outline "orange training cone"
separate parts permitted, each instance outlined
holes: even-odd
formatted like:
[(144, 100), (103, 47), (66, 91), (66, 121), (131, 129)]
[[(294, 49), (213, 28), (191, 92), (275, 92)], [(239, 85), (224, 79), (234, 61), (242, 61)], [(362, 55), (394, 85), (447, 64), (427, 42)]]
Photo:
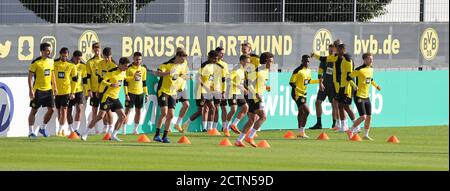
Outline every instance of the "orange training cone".
[(317, 138), (317, 140), (329, 140), (329, 139), (328, 135), (324, 132), (322, 132)]
[(216, 136), (220, 136), (221, 134), (216, 128), (212, 128), (214, 129), (208, 131), (209, 135)]
[(190, 140), (185, 136), (183, 135), (178, 141), (179, 144), (191, 144)]
[(71, 133), (68, 137), (68, 139), (79, 139), (79, 137), (75, 132), (71, 132)]
[(391, 136), (390, 138), (389, 136), (389, 140), (388, 138), (387, 142), (394, 143), (400, 143), (399, 139), (395, 136)]
[(287, 139), (295, 139), (295, 136), (293, 132), (291, 131), (287, 131), (289, 132), (285, 133), (284, 138)]
[(102, 139), (103, 140), (109, 140), (111, 138), (111, 134), (110, 133), (106, 133)]
[(138, 142), (142, 143), (147, 142), (151, 142), (149, 138), (144, 134), (140, 135), (138, 138)]
[(234, 145), (230, 142), (228, 138), (224, 138), (219, 144), (221, 146), (232, 146)]
[(269, 143), (265, 140), (263, 140), (259, 142), (257, 146), (261, 148), (270, 148), (270, 147)]
[(362, 141), (361, 137), (357, 134), (354, 134), (351, 138), (350, 140), (353, 141)]

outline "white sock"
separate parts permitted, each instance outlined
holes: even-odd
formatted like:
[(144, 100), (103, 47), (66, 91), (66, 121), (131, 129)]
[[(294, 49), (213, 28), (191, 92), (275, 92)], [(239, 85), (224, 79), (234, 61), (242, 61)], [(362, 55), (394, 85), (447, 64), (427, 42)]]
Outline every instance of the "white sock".
[(344, 120), (344, 128), (347, 129), (348, 128), (348, 124), (347, 120)]
[(34, 125), (30, 125), (32, 126), (29, 126), (29, 134), (35, 133), (34, 132)]
[(237, 140), (238, 141), (243, 141), (245, 137), (246, 134), (242, 132), (239, 136)]
[(80, 126), (80, 121), (74, 121), (74, 131), (78, 130)]
[(107, 134), (109, 131), (108, 127), (110, 126), (104, 124), (103, 130), (104, 129)]
[(213, 122), (213, 128), (216, 129), (217, 129), (218, 123), (217, 122)]
[(137, 131), (138, 127), (138, 124), (134, 124), (134, 128), (133, 131)]
[(239, 124), (240, 119), (237, 118), (236, 117), (232, 123), (233, 125), (237, 126), (238, 122)]
[(59, 133), (59, 131), (63, 131), (64, 124), (59, 124), (58, 131)]
[(249, 130), (251, 131), (250, 132), (248, 137), (251, 139), (255, 136), (257, 130), (253, 128)]
[(112, 136), (115, 137), (117, 136), (118, 130), (116, 130), (114, 129), (112, 133)]
[(336, 124), (335, 124), (337, 128), (341, 128), (341, 122), (340, 121), (342, 120), (337, 120)]
[(111, 133), (114, 131), (113, 126), (114, 125), (107, 125), (108, 132)]
[(68, 124), (69, 128), (72, 132), (75, 131), (73, 127), (73, 124)]
[(42, 129), (45, 130), (47, 126), (47, 124), (44, 124), (40, 126), (41, 131)]
[(86, 129), (82, 135), (86, 135), (86, 137), (89, 133), (90, 129), (88, 128), (86, 128)]
[(182, 124), (182, 120), (184, 120), (180, 117), (179, 116), (176, 122), (177, 125), (181, 125)]
[(304, 131), (304, 127), (301, 127), (298, 129), (299, 133), (303, 133)]
[(365, 129), (365, 136), (368, 137), (369, 135), (369, 130), (371, 129)]
[(213, 127), (213, 121), (208, 121), (208, 125), (207, 123), (208, 127), (208, 128), (210, 131)]
[(226, 121), (223, 121), (222, 124), (224, 130), (228, 130), (229, 129), (228, 124), (230, 122)]
[(202, 121), (203, 130), (204, 129), (208, 130), (206, 129), (208, 128), (207, 125), (208, 124), (207, 121)]
[(345, 124), (344, 120), (340, 120), (341, 125), (340, 128), (343, 129), (345, 128)]

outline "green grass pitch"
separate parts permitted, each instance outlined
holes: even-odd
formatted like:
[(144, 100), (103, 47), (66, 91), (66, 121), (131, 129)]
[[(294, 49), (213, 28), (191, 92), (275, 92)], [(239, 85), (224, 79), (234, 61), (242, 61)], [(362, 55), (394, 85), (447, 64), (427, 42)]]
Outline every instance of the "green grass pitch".
[[(271, 147), (266, 149), (248, 147), (244, 148), (232, 147), (219, 147), (219, 142), (224, 138), (210, 136), (205, 133), (186, 133), (192, 143), (190, 146), (176, 143), (182, 134), (174, 133), (170, 134), (171, 144), (153, 143), (137, 143), (137, 135), (118, 135), (125, 141), (120, 143), (106, 141), (102, 141), (100, 135), (89, 137), (87, 142), (59, 137), (41, 138), (34, 139), (24, 138), (0, 138), (0, 170), (183, 170), (235, 170), (239, 171), (252, 170), (260, 171), (275, 170), (362, 170), (449, 170), (449, 131), (448, 126), (426, 127), (376, 128), (371, 129), (371, 136), (376, 140), (359, 142), (347, 141), (347, 134), (334, 132), (330, 130), (311, 130), (307, 131), (311, 139), (307, 140), (301, 139), (286, 140), (282, 137), (287, 130), (258, 132), (257, 142), (263, 139), (268, 141)], [(331, 140), (326, 141), (314, 140), (322, 132), (327, 132)], [(397, 144), (387, 143), (386, 141), (390, 135), (396, 135), (401, 142)], [(229, 141), (234, 142), (237, 135), (233, 134)]]

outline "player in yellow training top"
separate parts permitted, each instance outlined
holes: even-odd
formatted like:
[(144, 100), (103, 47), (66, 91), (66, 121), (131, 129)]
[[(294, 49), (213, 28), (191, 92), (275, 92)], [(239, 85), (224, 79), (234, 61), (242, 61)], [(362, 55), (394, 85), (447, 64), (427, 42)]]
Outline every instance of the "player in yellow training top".
[[(89, 103), (92, 109), (91, 110), (91, 118), (93, 118), (97, 116), (99, 104), (100, 104), (100, 98), (98, 96), (99, 76), (97, 72), (97, 66), (98, 68), (100, 62), (103, 61), (103, 57), (101, 53), (101, 46), (100, 42), (97, 42), (92, 44), (92, 52), (94, 52), (94, 57), (93, 57), (87, 61), (86, 66), (87, 78), (87, 82), (90, 88), (88, 92), (89, 99)], [(98, 134), (99, 133), (97, 127), (96, 128), (96, 134)]]
[(369, 135), (370, 126), (371, 118), (371, 103), (369, 97), (369, 89), (371, 85), (375, 87), (378, 91), (381, 91), (381, 87), (373, 80), (373, 67), (372, 69), (373, 61), (373, 55), (370, 53), (366, 53), (362, 55), (364, 64), (358, 67), (349, 75), (350, 79), (356, 77), (357, 81), (357, 86), (358, 86), (356, 94), (354, 101), (358, 111), (360, 117), (356, 120), (352, 127), (352, 133), (349, 138), (360, 131), (358, 125), (364, 121), (364, 125), (365, 133), (363, 139), (368, 140), (373, 140)]
[(311, 71), (308, 66), (310, 61), (309, 62), (310, 56), (308, 55), (303, 55), (301, 59), (301, 65), (296, 69), (294, 71), (290, 79), (290, 85), (292, 86), (293, 96), (298, 108), (298, 113), (297, 117), (299, 134), (298, 135), (299, 138), (310, 138), (306, 134), (304, 129), (306, 124), (308, 115), (309, 115), (310, 111), (306, 102), (307, 88), (307, 84), (316, 84), (320, 82), (319, 80), (311, 80)]
[[(178, 51), (173, 62), (170, 59), (169, 62), (162, 63), (159, 67), (157, 71), (152, 71), (153, 74), (160, 77), (157, 90), (158, 102), (160, 109), (160, 115), (157, 121), (156, 128), (156, 132), (153, 140), (158, 142), (167, 143), (171, 143), (167, 136), (170, 128), (171, 121), (174, 115), (174, 111), (176, 103), (176, 98), (179, 87), (176, 85), (177, 79), (183, 75), (178, 65), (183, 64), (187, 56), (187, 54), (183, 51)], [(161, 140), (160, 134), (160, 130), (164, 121), (165, 129)]]
[(39, 133), (46, 137), (48, 136), (46, 129), (48, 123), (53, 113), (54, 103), (54, 97), (57, 93), (55, 78), (53, 71), (54, 64), (54, 60), (48, 57), (52, 51), (51, 45), (47, 43), (41, 43), (40, 46), (40, 57), (33, 60), (29, 67), (28, 80), (30, 103), (31, 110), (28, 117), (29, 131), (29, 137), (37, 137), (34, 131), (35, 116), (37, 112), (40, 107), (47, 107), (47, 111), (44, 116), (43, 125), (39, 129)]
[(231, 72), (229, 79), (228, 77), (229, 91), (229, 96), (228, 103), (230, 107), (230, 111), (227, 115), (227, 124), (231, 121), (237, 109), (238, 105), (241, 109), (232, 123), (224, 127), (224, 132), (225, 136), (230, 137), (229, 129), (231, 128), (233, 132), (237, 134), (241, 133), (237, 127), (240, 120), (247, 114), (248, 110), (248, 105), (244, 96), (248, 94), (248, 90), (244, 86), (245, 74), (245, 70), (248, 64), (250, 64), (250, 55), (241, 55), (239, 59), (240, 60), (240, 64), (234, 68)]
[[(142, 54), (139, 52), (135, 52), (133, 55), (133, 62), (128, 68), (126, 72), (127, 79), (132, 79), (124, 82), (124, 89), (126, 97), (125, 102), (125, 108), (126, 120), (128, 120), (128, 116), (132, 108), (135, 107), (135, 112), (134, 123), (133, 134), (138, 135), (138, 126), (140, 121), (141, 113), (141, 109), (143, 108), (144, 104), (148, 98), (148, 93), (147, 86), (146, 82), (147, 72), (146, 68), (142, 66)], [(123, 128), (123, 134), (126, 134), (126, 122)]]
[[(79, 130), (81, 117), (81, 112), (84, 106), (85, 99), (88, 95), (88, 92), (90, 89), (88, 82), (87, 73), (87, 69), (86, 64), (81, 61), (82, 52), (78, 50), (73, 52), (73, 56), (71, 61), (73, 62), (76, 68), (77, 74), (77, 80), (75, 90), (74, 99), (70, 100), (69, 103), (67, 117), (68, 124), (71, 131), (76, 133), (79, 135), (78, 128)], [(75, 118), (74, 120), (72, 113), (74, 105), (75, 107)]]
[[(236, 146), (241, 147), (245, 146), (243, 142), (244, 138), (247, 143), (254, 147), (258, 147), (257, 146), (253, 139), (256, 133), (260, 128), (266, 119), (266, 114), (264, 110), (263, 99), (263, 94), (267, 89), (266, 84), (269, 78), (270, 69), (274, 62), (274, 55), (269, 52), (263, 52), (260, 57), (260, 66), (253, 71), (248, 73), (248, 96), (247, 100), (249, 107), (248, 116), (248, 120), (243, 129), (243, 130), (237, 139), (235, 143)], [(249, 131), (247, 139), (245, 138), (247, 131)]]
[[(184, 62), (181, 64), (177, 65), (177, 70), (179, 70), (181, 75), (178, 77), (175, 83), (175, 87), (177, 87), (178, 91), (177, 89), (176, 103), (181, 103), (182, 107), (180, 108), (178, 116), (176, 121), (174, 125), (175, 129), (182, 133), (183, 132), (187, 130), (182, 128), (183, 119), (186, 113), (189, 108), (189, 99), (186, 84), (187, 84), (187, 80), (191, 79), (189, 72), (188, 61), (187, 63), (187, 58), (183, 58)], [(179, 47), (177, 47), (176, 52), (185, 52), (183, 48)], [(172, 57), (169, 62), (175, 62), (176, 56)]]
[(98, 114), (88, 125), (87, 130), (81, 134), (81, 140), (86, 141), (88, 136), (89, 130), (93, 128), (97, 122), (101, 120), (105, 116), (106, 112), (111, 111), (115, 112), (118, 116), (118, 120), (116, 121), (114, 129), (111, 136), (110, 140), (121, 142), (122, 140), (117, 137), (117, 134), (119, 130), (123, 125), (125, 121), (125, 114), (123, 110), (122, 111), (123, 107), (119, 99), (119, 95), (122, 85), (127, 78), (125, 72), (127, 69), (130, 62), (127, 57), (120, 58), (118, 67), (112, 69), (102, 77), (102, 80), (99, 87), (99, 91), (104, 92), (101, 101), (100, 107), (101, 111), (100, 110)]
[[(102, 51), (103, 60), (99, 62), (97, 66), (96, 67), (96, 74), (98, 79), (99, 85), (98, 92), (97, 90), (96, 96), (101, 100), (103, 97), (104, 92), (100, 89), (100, 84), (103, 79), (104, 74), (105, 75), (111, 70), (117, 67), (116, 63), (112, 58), (112, 51), (110, 47), (105, 47)], [(113, 118), (112, 111), (108, 110), (106, 113), (105, 117), (103, 119), (104, 128), (103, 128), (106, 132), (107, 133), (112, 133), (114, 127), (113, 126)]]
[[(223, 104), (223, 102), (225, 95), (225, 86), (224, 88), (225, 74), (227, 73), (226, 62), (220, 62), (221, 54), (221, 53), (216, 50), (218, 50), (222, 51), (222, 58), (223, 60), (223, 49), (219, 47), (217, 48), (216, 48), (215, 52), (217, 52), (217, 62), (213, 63), (209, 63), (207, 67), (209, 67), (213, 69), (212, 79), (211, 87), (210, 88), (214, 107), (213, 108), (209, 108), (208, 124), (208, 130), (213, 130), (213, 129), (217, 130), (217, 126), (219, 105)], [(225, 111), (226, 113), (226, 108)]]
[(345, 111), (353, 122), (355, 122), (355, 115), (350, 108), (352, 98), (353, 94), (353, 89), (349, 80), (349, 75), (353, 70), (353, 62), (349, 54), (346, 53), (346, 48), (345, 44), (340, 44), (337, 49), (337, 53), (338, 57), (336, 61), (336, 67), (340, 67), (340, 76), (337, 76), (339, 80), (339, 91), (337, 97), (339, 104), (339, 112), (341, 123), (341, 127), (340, 131), (343, 132), (348, 130), (347, 120), (346, 118)]
[[(333, 81), (333, 78), (334, 62), (330, 62), (328, 58), (336, 56), (336, 48), (334, 44), (330, 44), (328, 47), (329, 56), (322, 56), (312, 53), (311, 57), (313, 57), (320, 61), (318, 72), (318, 77), (320, 81), (319, 90), (317, 94), (317, 98), (315, 102), (316, 113), (317, 121), (315, 125), (308, 129), (322, 129), (322, 104), (328, 96), (329, 101), (332, 105), (332, 116), (333, 122), (331, 128), (336, 127), (336, 122), (338, 118), (338, 104), (335, 98), (337, 93), (336, 93)], [(294, 91), (291, 92), (294, 93)]]
[(202, 117), (202, 131), (207, 133), (208, 128), (211, 127), (208, 122), (208, 118), (212, 120), (211, 113), (215, 108), (212, 102), (212, 86), (214, 78), (215, 78), (214, 73), (214, 68), (217, 66), (218, 54), (215, 50), (211, 50), (208, 54), (208, 60), (202, 63), (200, 68), (196, 77), (196, 95), (195, 93), (196, 104), (198, 108), (197, 112), (193, 113), (187, 121), (183, 125), (183, 129), (187, 129), (190, 123), (195, 120), (200, 116)]
[(226, 79), (229, 74), (228, 68), (228, 64), (224, 59), (224, 50), (222, 47), (218, 47), (214, 50), (219, 53), (218, 54), (218, 59), (217, 64), (221, 67), (215, 67), (218, 69), (214, 71), (218, 74), (214, 76), (221, 76), (216, 78), (215, 78), (214, 82), (215, 86), (214, 91), (215, 89), (214, 97), (213, 97), (216, 110), (215, 110), (213, 122), (213, 128), (217, 129), (219, 116), (218, 114), (219, 108), (218, 110), (219, 106), (221, 110), (222, 130), (223, 131), (224, 130), (228, 123), (226, 119), (227, 115), (227, 108), (226, 110), (227, 103), (227, 99), (226, 94), (227, 84)]
[[(248, 73), (250, 72), (254, 72), (260, 65), (260, 57), (256, 54), (252, 53), (252, 48), (250, 43), (249, 42), (245, 42), (241, 44), (241, 51), (242, 55), (249, 55), (250, 57), (250, 64), (247, 65), (245, 73), (244, 87), (247, 88), (248, 88)], [(257, 120), (259, 116), (255, 116), (255, 120)], [(266, 86), (267, 89), (270, 89), (270, 86)], [(248, 101), (247, 102), (248, 104)]]
[(60, 50), (60, 57), (54, 61), (54, 74), (56, 78), (56, 85), (59, 90), (57, 95), (55, 97), (55, 104), (57, 109), (58, 115), (59, 127), (56, 128), (57, 136), (64, 136), (64, 125), (66, 121), (67, 113), (67, 109), (69, 104), (69, 100), (74, 99), (75, 88), (77, 80), (77, 75), (75, 65), (68, 60), (69, 52), (68, 48), (64, 47)]

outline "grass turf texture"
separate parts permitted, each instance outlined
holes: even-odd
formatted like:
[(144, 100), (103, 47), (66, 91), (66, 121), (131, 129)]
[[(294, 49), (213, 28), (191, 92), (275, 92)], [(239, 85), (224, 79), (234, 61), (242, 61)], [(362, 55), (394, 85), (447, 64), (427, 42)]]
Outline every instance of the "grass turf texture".
[[(164, 144), (155, 142), (147, 143), (137, 143), (137, 135), (118, 135), (125, 141), (120, 143), (101, 141), (102, 136), (89, 136), (88, 141), (84, 142), (57, 137), (31, 139), (27, 138), (0, 138), (0, 170), (184, 170), (254, 170), (258, 171), (273, 170), (444, 170), (449, 171), (449, 133), (448, 126), (432, 127), (374, 128), (370, 132), (375, 141), (366, 141), (358, 142), (348, 141), (346, 133), (339, 133), (328, 130), (307, 130), (310, 140), (298, 139), (287, 140), (282, 137), (288, 130), (258, 132), (259, 137), (255, 141), (266, 139), (272, 147), (267, 149), (249, 147), (244, 148), (232, 147), (220, 147), (218, 144), (224, 137), (213, 137), (203, 133), (186, 133), (192, 144), (184, 145), (176, 143), (182, 134), (173, 133), (169, 136), (172, 144)], [(385, 142), (390, 135), (396, 135), (401, 142), (399, 145)], [(325, 141), (314, 140), (322, 132), (327, 132), (331, 140)], [(229, 139), (233, 144), (237, 135), (233, 134)], [(153, 135), (148, 135), (151, 140)]]

